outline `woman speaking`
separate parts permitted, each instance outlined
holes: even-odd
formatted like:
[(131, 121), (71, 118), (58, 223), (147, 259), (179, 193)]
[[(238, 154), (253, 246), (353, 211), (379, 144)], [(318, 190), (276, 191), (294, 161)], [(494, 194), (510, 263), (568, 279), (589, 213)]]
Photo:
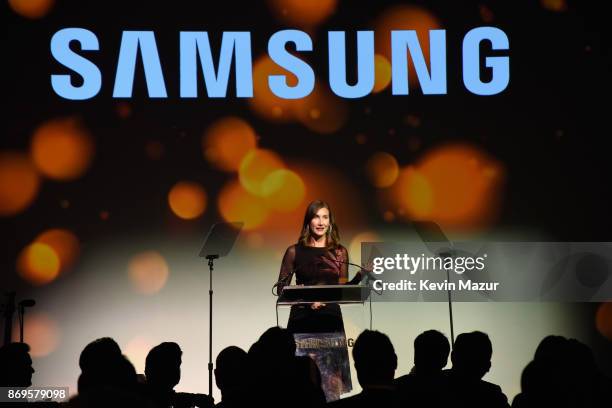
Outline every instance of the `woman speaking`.
[[(335, 285), (347, 283), (348, 277), (348, 250), (339, 243), (339, 231), (330, 207), (326, 202), (318, 200), (309, 204), (306, 210), (301, 231), (297, 243), (288, 247), (284, 255), (280, 271), (278, 288), (280, 293), (285, 285), (289, 284), (294, 273), (297, 285)], [(342, 314), (339, 305), (335, 303), (326, 304), (317, 302), (313, 303), (292, 305), (287, 328), (296, 338), (298, 353), (303, 349), (303, 354), (307, 354), (315, 360), (321, 372), (325, 394), (328, 401), (338, 399), (342, 393), (348, 392), (352, 389)], [(308, 346), (300, 348), (301, 340), (305, 340), (302, 344), (320, 344), (320, 348)], [(349, 284), (358, 283), (361, 279), (360, 271)]]

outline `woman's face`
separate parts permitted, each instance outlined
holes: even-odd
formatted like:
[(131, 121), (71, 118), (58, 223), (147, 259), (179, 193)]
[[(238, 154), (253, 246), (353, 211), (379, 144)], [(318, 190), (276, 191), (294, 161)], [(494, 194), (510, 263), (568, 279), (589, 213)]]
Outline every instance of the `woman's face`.
[(327, 232), (329, 228), (330, 224), (330, 217), (329, 210), (323, 207), (318, 210), (315, 215), (311, 220), (309, 226), (310, 232), (313, 238), (318, 239), (324, 236)]

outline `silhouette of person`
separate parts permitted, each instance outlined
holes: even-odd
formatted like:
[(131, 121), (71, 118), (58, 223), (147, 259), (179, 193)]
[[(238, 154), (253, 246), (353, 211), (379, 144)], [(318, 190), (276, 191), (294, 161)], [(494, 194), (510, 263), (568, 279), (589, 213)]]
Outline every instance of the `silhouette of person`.
[(230, 408), (247, 406), (249, 401), (248, 396), (249, 391), (248, 387), (249, 373), (248, 354), (243, 350), (236, 346), (229, 346), (222, 350), (217, 357), (214, 371), (216, 384), (221, 392), (221, 401), (215, 406), (225, 408)]
[[(32, 362), (29, 345), (25, 343), (10, 343), (0, 347), (0, 387), (18, 388), (26, 388), (32, 386), (32, 376), (35, 371), (32, 366)], [(27, 396), (22, 398), (12, 398), (8, 401), (1, 402), (0, 406), (8, 408), (34, 407), (39, 408), (55, 408), (60, 406), (57, 402), (28, 402)], [(3, 397), (7, 397), (6, 390)]]
[(475, 331), (470, 333), (461, 333), (456, 340), (451, 355), (452, 369), (445, 371), (448, 390), (447, 397), (452, 407), (487, 408), (504, 408), (509, 407), (506, 397), (499, 386), (483, 380), (482, 377), (491, 369), (492, 345), (490, 339), (485, 333)]
[(353, 396), (332, 402), (328, 406), (335, 408), (372, 407), (398, 407), (403, 405), (398, 398), (393, 382), (395, 371), (397, 367), (397, 357), (390, 339), (383, 333), (376, 331), (364, 330), (356, 340), (352, 352), (358, 380), (362, 388), (362, 392)]
[(427, 330), (416, 337), (414, 341), (414, 366), (409, 374), (397, 378), (394, 382), (399, 393), (406, 399), (410, 401), (410, 405), (418, 407), (422, 406), (437, 407), (441, 407), (446, 404), (444, 390), (446, 386), (442, 373), (442, 369), (446, 366), (450, 350), (450, 345), (448, 340), (445, 335), (438, 331), (434, 330)]
[(129, 360), (123, 355), (119, 346), (112, 338), (105, 337), (97, 339), (86, 345), (79, 357), (79, 365), (82, 371), (78, 381), (78, 389), (79, 395), (71, 399), (69, 406), (84, 407), (97, 407), (120, 406), (143, 407), (147, 405), (146, 400), (138, 389), (136, 370)]
[(82, 351), (79, 358), (79, 365), (81, 369), (81, 374), (78, 381), (78, 392), (81, 394), (93, 388), (116, 385), (117, 377), (117, 373), (121, 370), (122, 360), (122, 355), (120, 347), (112, 338), (104, 337), (95, 340), (86, 345)]
[(171, 342), (163, 342), (150, 350), (146, 358), (145, 365), (145, 372), (147, 387), (147, 394), (156, 407), (172, 407), (177, 408), (198, 406), (196, 407), (210, 407), (214, 406), (213, 400), (206, 394), (176, 393), (173, 388), (179, 383), (181, 375), (180, 367), (182, 363), (182, 351), (177, 343)]
[(589, 347), (574, 339), (567, 339), (561, 336), (548, 336), (539, 343), (533, 359), (524, 369), (521, 378), (521, 393), (515, 397), (512, 404), (512, 408), (526, 408), (546, 406), (565, 407), (607, 407), (612, 405), (612, 399), (610, 395), (611, 384), (602, 374), (597, 367), (592, 353)]
[(32, 376), (35, 371), (32, 365), (32, 360), (29, 353), (30, 349), (29, 345), (25, 343), (10, 343), (0, 347), (0, 386), (5, 387), (28, 387), (32, 385)]
[(319, 407), (325, 404), (325, 398), (323, 392), (312, 380), (313, 361), (308, 362), (301, 357), (295, 357), (296, 344), (293, 336), (287, 329), (272, 327), (262, 334), (258, 341), (253, 344), (248, 353), (251, 376), (251, 397), (254, 402), (250, 405), (260, 405), (270, 407)]

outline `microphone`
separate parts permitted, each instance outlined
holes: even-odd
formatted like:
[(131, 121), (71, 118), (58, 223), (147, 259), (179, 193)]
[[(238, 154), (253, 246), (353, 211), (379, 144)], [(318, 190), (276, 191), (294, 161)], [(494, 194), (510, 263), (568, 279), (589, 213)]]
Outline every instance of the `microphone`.
[(351, 280), (346, 284), (354, 284), (359, 282), (364, 279), (364, 274), (367, 282), (378, 279), (371, 269), (366, 268), (365, 266), (356, 264), (351, 262), (338, 259), (330, 258), (326, 258), (333, 262), (344, 264), (351, 266), (354, 266), (360, 268), (358, 274), (361, 274), (361, 279), (354, 281), (360, 275), (357, 275)]

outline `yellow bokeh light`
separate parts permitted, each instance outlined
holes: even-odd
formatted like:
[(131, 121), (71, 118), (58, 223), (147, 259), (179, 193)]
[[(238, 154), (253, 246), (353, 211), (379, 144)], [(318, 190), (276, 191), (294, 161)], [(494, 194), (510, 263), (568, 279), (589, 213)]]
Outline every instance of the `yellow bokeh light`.
[(53, 6), (55, 2), (54, 0), (8, 0), (8, 5), (12, 8), (14, 12), (24, 17), (32, 19), (37, 19), (46, 16)]
[(434, 200), (433, 191), (428, 179), (419, 171), (411, 167), (402, 172), (401, 183), (398, 183), (398, 187), (402, 190), (401, 204), (415, 220), (426, 220), (432, 216)]
[(405, 214), (409, 219), (433, 221), (446, 228), (460, 230), (469, 230), (481, 228), (489, 224), (496, 214), (499, 204), (499, 193), (504, 176), (504, 168), (500, 163), (474, 147), (467, 145), (454, 144), (441, 147), (427, 153), (416, 165), (407, 167), (401, 170), (398, 180), (393, 187), (395, 202), (399, 208), (405, 210)]
[(297, 120), (309, 129), (315, 132), (323, 134), (330, 134), (336, 132), (346, 123), (348, 116), (348, 108), (343, 100), (335, 95), (328, 89), (322, 86), (315, 86), (315, 88), (309, 95), (304, 98), (296, 100), (296, 104), (293, 107)]
[[(47, 356), (57, 349), (61, 339), (61, 331), (58, 324), (48, 313), (34, 311), (25, 314), (24, 337), (24, 342), (30, 346), (30, 356), (38, 358)], [(19, 341), (19, 327), (16, 321), (13, 330), (13, 341)]]
[(182, 181), (175, 184), (171, 189), (168, 195), (168, 202), (170, 207), (174, 214), (183, 219), (193, 219), (202, 215), (206, 208), (207, 202), (207, 197), (205, 192), (201, 185), (195, 182), (187, 181)]
[(268, 174), (262, 182), (262, 195), (266, 200), (267, 205), (272, 209), (285, 212), (293, 210), (302, 204), (305, 196), (305, 186), (303, 181), (300, 176), (291, 170), (283, 169), (278, 169)]
[(133, 256), (129, 262), (128, 267), (128, 275), (135, 291), (142, 294), (151, 295), (157, 293), (164, 287), (167, 281), (169, 273), (169, 268), (166, 261), (162, 255), (155, 251), (145, 251)]
[(40, 172), (47, 177), (57, 180), (73, 180), (82, 176), (89, 167), (93, 158), (94, 146), (92, 139), (88, 132), (84, 130), (79, 121), (73, 118), (51, 120), (40, 126), (33, 134), (30, 149), (32, 160)]
[(375, 77), (375, 82), (373, 90), (374, 94), (382, 91), (388, 87), (391, 81), (392, 75), (392, 69), (389, 60), (384, 56), (376, 53), (374, 61)]
[(59, 258), (60, 262), (60, 272), (63, 272), (70, 268), (74, 263), (79, 254), (80, 246), (78, 238), (70, 231), (63, 229), (50, 229), (38, 235), (34, 241), (45, 244), (52, 248)]
[(210, 126), (206, 132), (202, 140), (203, 153), (208, 162), (217, 168), (226, 171), (237, 171), (243, 158), (248, 152), (256, 147), (256, 135), (254, 130), (248, 123), (241, 119), (236, 117), (226, 117), (217, 121)]
[(60, 267), (60, 259), (58, 255), (51, 246), (39, 242), (35, 242), (23, 248), (17, 259), (17, 269), (19, 274), (23, 279), (36, 286), (43, 285), (50, 283), (59, 275)]
[(598, 308), (595, 321), (597, 329), (601, 335), (612, 341), (612, 302), (603, 302)]
[(281, 158), (277, 154), (270, 150), (262, 149), (253, 149), (244, 156), (239, 168), (239, 179), (242, 186), (251, 193), (260, 197), (264, 195), (263, 186), (264, 181), (273, 171), (284, 168), (285, 166)]
[(218, 208), (221, 215), (225, 220), (231, 222), (240, 221), (244, 222), (244, 230), (250, 230), (257, 228), (265, 221), (268, 214), (268, 209), (264, 199), (254, 195), (245, 190), (240, 183), (233, 181), (225, 185), (218, 197)]
[(40, 184), (40, 179), (36, 170), (30, 160), (25, 154), (10, 151), (0, 152), (0, 216), (12, 216), (22, 211), (29, 206), (36, 196), (39, 190)]
[(366, 164), (366, 173), (371, 183), (376, 187), (383, 188), (391, 186), (396, 180), (399, 174), (399, 166), (395, 157), (388, 153), (384, 152), (377, 152), (369, 158)]
[(278, 19), (290, 25), (305, 28), (309, 28), (317, 25), (321, 23), (334, 13), (337, 7), (338, 0), (319, 0), (315, 1), (293, 0), (268, 0), (270, 7)]
[[(376, 19), (375, 26), (376, 37), (375, 44), (376, 50), (391, 62), (391, 31), (396, 30), (412, 30), (416, 31), (425, 61), (429, 68), (430, 53), (429, 34), (429, 30), (438, 29), (442, 28), (438, 19), (429, 11), (419, 6), (402, 4), (393, 6), (387, 9)], [(411, 56), (408, 56), (408, 64), (409, 70), (408, 75), (410, 84), (417, 84), (418, 82)]]
[(293, 74), (277, 65), (269, 56), (265, 55), (255, 61), (253, 65), (253, 98), (249, 98), (249, 105), (256, 114), (264, 119), (276, 122), (287, 122), (294, 119), (293, 107), (297, 100), (285, 99), (278, 97), (270, 90), (268, 80), (270, 75), (284, 75), (287, 79), (287, 85), (292, 87), (297, 85), (297, 77)]

